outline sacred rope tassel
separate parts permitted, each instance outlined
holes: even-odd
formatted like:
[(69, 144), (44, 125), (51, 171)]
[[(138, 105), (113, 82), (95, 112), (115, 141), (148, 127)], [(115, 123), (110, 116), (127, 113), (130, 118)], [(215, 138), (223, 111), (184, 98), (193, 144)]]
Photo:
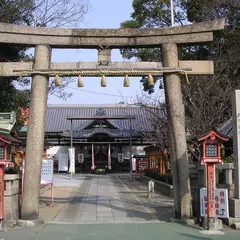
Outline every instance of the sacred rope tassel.
[(105, 75), (103, 75), (101, 79), (101, 87), (106, 87), (107, 84)]
[(128, 75), (126, 75), (124, 79), (123, 87), (124, 86), (125, 87), (129, 87), (130, 85), (130, 83)]
[(80, 74), (78, 77), (78, 86), (79, 88), (84, 87), (84, 83)]
[(22, 76), (19, 76), (18, 81), (20, 83), (22, 83)]
[(55, 85), (57, 86), (61, 86), (62, 85), (61, 78), (57, 75), (56, 74), (55, 81)]
[(154, 80), (151, 74), (149, 74), (148, 77), (148, 86), (153, 86), (154, 84)]

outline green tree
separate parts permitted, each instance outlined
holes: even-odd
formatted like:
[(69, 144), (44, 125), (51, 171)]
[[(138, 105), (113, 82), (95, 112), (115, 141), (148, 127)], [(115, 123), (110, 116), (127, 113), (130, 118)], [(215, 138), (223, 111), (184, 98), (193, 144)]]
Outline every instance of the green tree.
[[(1, 77), (0, 80), (1, 84), (0, 85), (0, 112), (6, 112), (15, 111), (19, 116), (19, 107), (28, 107), (30, 99), (30, 92), (26, 90), (23, 91), (16, 89), (14, 83), (16, 79), (6, 78)], [(26, 0), (18, 1), (10, 1), (6, 0), (2, 0), (0, 3), (0, 22), (4, 22), (8, 23), (19, 24), (30, 25), (32, 21), (32, 16), (29, 12), (34, 6), (34, 2)], [(0, 62), (16, 61), (20, 61), (24, 59), (25, 55), (26, 48), (18, 47), (10, 45), (0, 44)]]
[[(215, 76), (209, 76), (189, 77), (190, 85), (183, 79), (182, 83), (183, 99), (185, 104), (187, 125), (188, 132), (193, 136), (197, 136), (209, 128), (222, 123), (231, 117), (231, 101), (230, 97), (233, 89), (240, 87), (240, 68), (239, 64), (240, 56), (240, 2), (237, 0), (175, 0), (174, 5), (175, 25), (182, 25), (191, 23), (211, 20), (224, 17), (226, 18), (226, 26), (225, 30), (214, 34), (214, 42), (206, 45), (183, 46), (179, 46), (179, 58), (183, 60), (214, 60)], [(170, 26), (170, 0), (133, 0), (133, 12), (131, 15), (131, 20), (126, 21), (121, 24), (121, 28), (161, 28)], [(122, 57), (129, 59), (134, 58), (140, 61), (162, 61), (161, 53), (160, 49), (125, 49), (121, 50)], [(140, 80), (143, 84), (143, 89), (151, 94), (154, 90), (154, 87), (149, 88), (147, 84), (147, 77)], [(155, 80), (161, 82), (160, 87), (163, 88), (162, 77)]]
[[(0, 22), (16, 24), (21, 24), (31, 26), (49, 26), (53, 27), (64, 26), (74, 26), (83, 19), (84, 15), (88, 12), (90, 6), (89, 5), (88, 0), (14, 0), (0, 0)], [(15, 86), (17, 86), (15, 78), (0, 78), (0, 112), (15, 111), (19, 114), (19, 108), (24, 107), (28, 107), (30, 102), (30, 90), (21, 90)], [(0, 44), (0, 62), (29, 61), (33, 60), (33, 57), (26, 55), (26, 48), (22, 47), (5, 44)], [(70, 97), (71, 93), (69, 94), (64, 91), (64, 87), (70, 82), (69, 79), (63, 79), (63, 86), (56, 88), (53, 79), (50, 79), (49, 89), (49, 93), (57, 96), (63, 99)], [(24, 89), (29, 87), (30, 83), (30, 78), (24, 78), (22, 84)]]

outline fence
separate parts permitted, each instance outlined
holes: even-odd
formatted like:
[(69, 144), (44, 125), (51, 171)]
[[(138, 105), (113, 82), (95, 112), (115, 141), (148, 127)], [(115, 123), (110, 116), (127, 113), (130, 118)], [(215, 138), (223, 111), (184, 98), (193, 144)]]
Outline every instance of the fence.
[[(219, 188), (224, 188), (228, 189), (228, 194), (229, 198), (235, 197), (234, 196), (234, 182), (233, 184), (234, 178), (234, 164), (232, 163), (227, 163), (223, 164), (217, 164), (216, 167), (216, 187)], [(206, 175), (206, 166), (199, 166), (198, 169), (198, 173), (199, 187), (206, 187), (207, 182)]]

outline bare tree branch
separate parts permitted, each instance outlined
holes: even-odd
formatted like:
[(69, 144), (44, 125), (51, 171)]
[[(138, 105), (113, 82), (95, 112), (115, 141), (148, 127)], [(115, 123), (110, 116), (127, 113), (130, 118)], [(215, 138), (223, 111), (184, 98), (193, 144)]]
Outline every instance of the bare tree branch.
[(61, 27), (75, 27), (82, 21), (84, 16), (90, 9), (89, 1), (87, 0), (35, 0), (35, 6), (36, 6), (31, 13), (33, 15), (34, 19), (34, 25), (37, 26)]

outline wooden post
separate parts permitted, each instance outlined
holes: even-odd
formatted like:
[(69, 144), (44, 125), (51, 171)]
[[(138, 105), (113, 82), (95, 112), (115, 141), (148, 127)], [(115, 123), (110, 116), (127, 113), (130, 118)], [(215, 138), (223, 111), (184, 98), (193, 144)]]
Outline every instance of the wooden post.
[[(165, 93), (167, 106), (168, 110), (168, 115), (170, 142), (170, 149), (171, 169), (173, 177), (174, 196), (175, 208), (176, 217), (181, 218), (187, 218), (187, 219), (191, 217), (191, 201), (190, 184), (188, 164), (187, 151), (186, 137), (185, 128), (185, 117), (184, 106), (182, 100), (182, 95), (180, 77), (175, 73), (166, 74), (164, 76)], [(167, 43), (162, 45), (162, 51), (163, 57), (164, 67), (178, 67), (178, 52), (177, 45), (173, 43)]]
[[(27, 136), (26, 153), (25, 170), (24, 183), (23, 202), (22, 207), (21, 218), (27, 220), (37, 220), (39, 211), (39, 202), (40, 184), (42, 161), (42, 157), (44, 145), (45, 121), (47, 105), (47, 99), (49, 83), (49, 79), (48, 76), (40, 75), (34, 75), (32, 79), (31, 94), (31, 100), (29, 114), (29, 118)], [(50, 67), (51, 53), (51, 48), (47, 45), (37, 45), (35, 48), (35, 55), (34, 70), (48, 69)]]

